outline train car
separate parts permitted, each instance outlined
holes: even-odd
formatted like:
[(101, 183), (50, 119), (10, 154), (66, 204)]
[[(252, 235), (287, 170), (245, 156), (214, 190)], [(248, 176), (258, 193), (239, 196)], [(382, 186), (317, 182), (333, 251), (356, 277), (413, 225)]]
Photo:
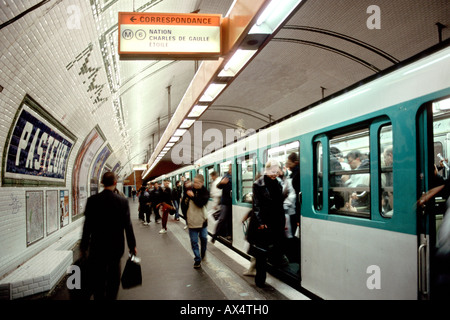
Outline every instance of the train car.
[[(436, 174), (447, 177), (447, 169), (436, 172), (436, 165), (440, 165), (439, 153), (446, 159), (449, 151), (450, 115), (450, 48), (448, 41), (438, 48), (409, 60), (403, 64), (312, 106), (258, 132), (199, 159), (191, 166), (165, 175), (171, 177), (182, 172), (201, 173), (207, 177), (213, 169), (222, 173), (232, 164), (232, 233), (230, 239), (221, 239), (245, 255), (249, 246), (245, 239), (245, 225), (242, 221), (252, 207), (252, 185), (257, 175), (263, 173), (264, 163), (270, 158), (275, 158), (284, 164), (289, 154), (296, 151), (300, 159), (300, 192), (298, 196), (301, 213), (299, 229), (291, 232), (290, 241), (286, 241), (286, 253), (290, 263), (282, 268), (306, 290), (323, 299), (429, 299), (437, 296), (438, 289), (435, 283), (437, 266), (434, 257), (438, 241), (437, 237), (445, 209), (443, 196), (430, 200), (426, 206), (417, 206), (417, 200), (437, 183)], [(215, 225), (212, 220), (208, 230), (213, 234)]]

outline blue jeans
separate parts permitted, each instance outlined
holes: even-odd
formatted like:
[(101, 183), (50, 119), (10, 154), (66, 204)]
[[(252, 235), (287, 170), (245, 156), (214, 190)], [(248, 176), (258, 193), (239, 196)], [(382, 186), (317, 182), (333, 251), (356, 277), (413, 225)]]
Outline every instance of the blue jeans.
[[(194, 256), (194, 261), (197, 262), (201, 262), (202, 258), (205, 255), (207, 246), (207, 236), (208, 232), (206, 227), (202, 228), (192, 228), (194, 229), (189, 228), (189, 233), (191, 244), (192, 249), (195, 257)], [(201, 248), (200, 250), (199, 248), (198, 239), (200, 238)]]

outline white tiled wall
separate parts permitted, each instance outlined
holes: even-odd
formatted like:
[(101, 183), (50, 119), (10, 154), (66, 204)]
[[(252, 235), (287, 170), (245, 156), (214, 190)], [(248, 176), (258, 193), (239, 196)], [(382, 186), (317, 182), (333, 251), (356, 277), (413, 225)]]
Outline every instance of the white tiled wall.
[[(68, 162), (65, 187), (22, 187), (0, 186), (0, 281), (23, 263), (54, 243), (61, 237), (82, 223), (82, 219), (75, 222), (70, 221), (68, 225), (49, 235), (44, 229), (44, 238), (28, 246), (26, 242), (26, 191), (41, 190), (70, 190), (70, 210), (72, 210), (71, 187), (73, 166), (81, 144), (86, 136), (95, 126), (99, 125), (113, 149), (120, 149), (121, 141), (115, 136), (112, 100), (110, 99), (97, 108), (87, 91), (88, 85), (87, 75), (83, 76), (78, 75), (84, 59), (75, 63), (72, 69), (67, 70), (66, 66), (73, 61), (92, 43), (93, 51), (89, 58), (88, 66), (92, 68), (100, 67), (95, 80), (97, 84), (105, 84), (101, 95), (108, 98), (111, 94), (107, 82), (104, 64), (102, 58), (90, 1), (80, 0), (70, 0), (49, 3), (0, 30), (0, 85), (4, 88), (0, 95), (0, 155), (3, 156), (7, 136), (16, 113), (26, 93), (35, 100), (61, 124), (77, 137)], [(4, 22), (16, 16), (37, 2), (33, 1), (17, 1), (1, 0), (0, 5), (0, 20)], [(69, 28), (67, 24), (69, 17), (68, 8), (73, 4), (79, 8), (80, 29)], [(21, 289), (15, 283), (12, 290), (17, 293), (27, 286), (30, 291), (35, 289), (48, 280), (44, 275), (38, 285), (22, 284)], [(69, 255), (65, 250), (57, 254)], [(3, 158), (0, 170), (4, 170)], [(44, 200), (44, 218), (46, 208)]]

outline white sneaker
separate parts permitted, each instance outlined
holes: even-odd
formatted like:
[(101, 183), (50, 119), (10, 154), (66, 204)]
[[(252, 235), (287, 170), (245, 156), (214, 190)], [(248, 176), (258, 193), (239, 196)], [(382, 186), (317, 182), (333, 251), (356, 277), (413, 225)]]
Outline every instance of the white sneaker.
[(150, 224), (147, 222), (142, 223), (146, 226), (148, 226)]
[(161, 229), (159, 233), (162, 234), (168, 233), (167, 232), (167, 230), (165, 229)]
[(188, 228), (188, 226), (186, 224), (184, 227), (184, 230)]

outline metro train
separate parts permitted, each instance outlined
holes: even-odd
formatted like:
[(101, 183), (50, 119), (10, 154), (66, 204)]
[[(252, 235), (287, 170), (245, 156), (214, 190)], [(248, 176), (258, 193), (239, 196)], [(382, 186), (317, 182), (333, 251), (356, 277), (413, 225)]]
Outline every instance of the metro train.
[[(221, 240), (245, 256), (248, 249), (243, 218), (251, 209), (252, 185), (258, 173), (262, 173), (266, 161), (272, 157), (284, 164), (289, 154), (295, 152), (299, 154), (301, 175), (299, 201), (301, 212), (298, 234), (286, 241), (286, 253), (290, 263), (277, 271), (286, 274), (297, 282), (302, 289), (324, 299), (433, 299), (435, 290), (434, 282), (436, 266), (434, 255), (436, 249), (438, 232), (445, 210), (445, 199), (438, 197), (424, 207), (417, 205), (417, 201), (423, 193), (432, 188), (435, 174), (435, 164), (439, 164), (438, 153), (447, 158), (450, 148), (450, 41), (439, 46), (333, 96), (323, 100), (253, 134), (202, 157), (191, 164), (156, 179), (170, 178), (173, 184), (183, 176), (191, 179), (200, 172), (205, 178), (205, 186), (209, 184), (209, 175), (213, 170), (222, 174), (232, 164), (232, 216), (233, 226), (231, 239)], [(210, 215), (209, 232), (214, 234), (215, 220)], [(446, 177), (446, 169), (441, 174)]]

